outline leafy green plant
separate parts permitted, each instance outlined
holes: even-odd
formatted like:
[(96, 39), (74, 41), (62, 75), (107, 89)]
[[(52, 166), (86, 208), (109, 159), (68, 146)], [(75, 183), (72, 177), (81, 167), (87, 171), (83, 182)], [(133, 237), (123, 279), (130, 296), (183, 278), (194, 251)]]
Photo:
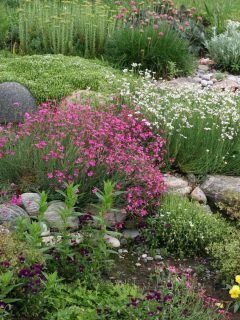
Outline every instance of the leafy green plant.
[(149, 246), (155, 248), (163, 247), (169, 252), (179, 256), (195, 256), (205, 254), (207, 253), (207, 247), (216, 242), (221, 241), (232, 233), (234, 229), (228, 225), (226, 221), (218, 215), (209, 215), (200, 204), (190, 201), (186, 198), (178, 195), (171, 194), (163, 197), (160, 210), (156, 215), (147, 219), (148, 226), (147, 229), (143, 229), (143, 233)]
[(102, 54), (105, 42), (108, 35), (114, 28), (117, 21), (111, 18), (112, 14), (111, 8), (103, 1), (57, 1), (59, 0), (47, 1), (35, 0), (33, 1), (21, 1), (19, 12), (19, 25), (20, 51), (26, 54), (40, 53), (69, 54), (75, 54), (87, 57), (95, 57)]
[(220, 242), (215, 242), (210, 246), (209, 247), (210, 254), (214, 257), (214, 266), (218, 269), (220, 270), (222, 278), (226, 283), (230, 283), (232, 278), (233, 277), (237, 274), (239, 273), (239, 266), (240, 260), (238, 254), (237, 254), (240, 243), (237, 231), (230, 236), (227, 237)]
[(168, 73), (168, 60), (175, 64), (179, 75), (182, 75), (190, 73), (193, 67), (193, 58), (188, 49), (188, 42), (180, 38), (177, 32), (173, 30), (166, 24), (162, 24), (160, 30), (154, 30), (152, 26), (148, 26), (143, 29), (139, 27), (132, 28), (128, 27), (118, 29), (108, 41), (106, 45), (106, 55), (109, 60), (121, 67), (130, 67), (134, 63), (140, 64), (143, 70), (148, 69), (155, 72), (157, 76), (167, 77)]
[(5, 6), (2, 4), (0, 4), (0, 49), (2, 49), (6, 46), (6, 42), (8, 37), (9, 27), (9, 20), (7, 12)]

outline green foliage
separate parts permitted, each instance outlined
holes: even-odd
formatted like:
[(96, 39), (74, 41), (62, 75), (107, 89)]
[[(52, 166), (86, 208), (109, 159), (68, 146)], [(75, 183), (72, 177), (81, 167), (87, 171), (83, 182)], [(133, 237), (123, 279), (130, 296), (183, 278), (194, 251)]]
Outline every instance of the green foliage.
[(27, 257), (28, 262), (31, 263), (38, 261), (42, 263), (44, 263), (44, 259), (40, 253), (32, 248), (32, 246), (22, 241), (13, 234), (10, 232), (0, 232), (0, 240), (1, 254), (0, 261), (8, 261), (12, 266), (16, 266), (18, 263), (18, 256), (23, 256)]
[(0, 3), (0, 49), (5, 47), (6, 46), (6, 42), (8, 37), (9, 27), (9, 20), (8, 16), (7, 11), (4, 5)]
[(189, 201), (187, 198), (177, 195), (172, 194), (163, 197), (160, 211), (153, 217), (148, 217), (148, 227), (146, 231), (143, 231), (147, 238), (149, 246), (155, 248), (164, 247), (167, 251), (179, 256), (195, 256), (205, 254), (208, 246), (215, 242), (222, 241), (224, 238), (229, 236), (233, 230), (227, 223), (226, 221), (217, 214), (213, 215), (208, 214), (205, 208), (198, 203)]
[(233, 73), (240, 74), (240, 22), (229, 22), (224, 33), (219, 35), (215, 35), (212, 39), (207, 42), (208, 51), (212, 59), (216, 62), (218, 67), (223, 70), (229, 71)]
[[(152, 26), (145, 27), (144, 29), (127, 27), (118, 29), (108, 41), (106, 45), (106, 55), (109, 60), (121, 67), (130, 67), (134, 63), (140, 63), (143, 70), (148, 69), (155, 72), (157, 76), (161, 76), (166, 77), (168, 74), (168, 62), (175, 63), (179, 75), (185, 75), (191, 72), (193, 65), (193, 56), (189, 53), (188, 42), (180, 38), (178, 33), (174, 31), (167, 25), (163, 24), (159, 30), (154, 30)], [(162, 31), (162, 35), (158, 33)]]
[(95, 57), (100, 55), (103, 51), (106, 39), (108, 35), (114, 28), (116, 22), (112, 17), (112, 12), (109, 7), (102, 1), (63, 1), (55, 0), (47, 1), (36, 0), (32, 1), (22, 1), (20, 5), (19, 14), (19, 30), (20, 46), (19, 50), (25, 54), (41, 53), (68, 54), (75, 54), (87, 57)]
[(65, 57), (61, 55), (48, 55), (42, 56), (38, 55), (34, 56), (23, 56), (25, 57), (15, 56), (5, 57), (0, 55), (0, 82), (13, 81), (26, 85), (37, 99), (39, 103), (47, 100), (60, 99), (68, 95), (77, 90), (81, 90), (89, 88), (94, 91), (109, 92), (107, 91), (113, 91), (114, 84), (109, 84), (105, 76), (109, 73), (114, 73), (115, 75), (120, 77), (120, 73), (116, 72), (111, 68), (107, 67), (96, 61), (91, 61), (76, 57)]
[[(148, 290), (144, 293), (136, 286), (125, 284), (113, 284), (109, 282), (100, 282), (92, 289), (82, 285), (78, 281), (71, 286), (59, 286), (51, 299), (51, 309), (47, 305), (44, 310), (49, 310), (44, 319), (48, 320), (57, 320), (64, 319), (69, 320), (74, 319), (83, 320), (107, 319), (112, 320), (119, 319), (123, 320), (152, 319), (166, 320), (170, 319), (179, 320), (183, 320), (183, 315), (187, 314), (189, 320), (194, 320), (199, 319), (203, 320), (214, 319), (222, 319), (213, 308), (205, 309), (203, 302), (199, 296), (193, 290), (189, 290), (185, 284), (187, 278), (179, 276), (173, 276), (165, 273), (156, 279), (162, 285), (156, 290)], [(165, 298), (170, 300), (162, 304), (160, 301)], [(157, 299), (161, 294), (161, 299)], [(172, 288), (169, 287), (171, 283)]]
[(232, 278), (236, 275), (239, 274), (239, 270), (240, 260), (238, 253), (240, 243), (239, 238), (239, 234), (240, 233), (236, 232), (231, 236), (227, 237), (220, 242), (216, 242), (212, 244), (209, 248), (210, 254), (214, 257), (215, 261), (214, 262), (214, 266), (219, 270), (220, 270), (222, 278), (227, 282), (225, 283), (230, 283)]

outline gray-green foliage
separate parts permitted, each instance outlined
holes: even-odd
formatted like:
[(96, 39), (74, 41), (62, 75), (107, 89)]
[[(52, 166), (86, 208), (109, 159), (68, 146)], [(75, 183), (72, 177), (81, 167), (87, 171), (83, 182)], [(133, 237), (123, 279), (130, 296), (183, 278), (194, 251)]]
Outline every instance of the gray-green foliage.
[(113, 84), (109, 84), (106, 75), (109, 73), (119, 75), (121, 75), (109, 67), (106, 67), (96, 60), (92, 61), (77, 57), (67, 57), (60, 55), (51, 55), (39, 56), (41, 55), (19, 57), (21, 56), (11, 56), (5, 57), (0, 55), (0, 83), (8, 81), (13, 81), (21, 83), (27, 86), (35, 97), (36, 97), (39, 103), (47, 100), (58, 99), (68, 95), (77, 90), (83, 90), (89, 88), (94, 91), (109, 92), (113, 92)]
[(211, 40), (207, 42), (207, 46), (211, 57), (217, 64), (219, 68), (232, 72), (236, 73), (240, 73), (240, 23), (231, 21), (228, 24), (225, 32), (219, 35), (215, 35)]

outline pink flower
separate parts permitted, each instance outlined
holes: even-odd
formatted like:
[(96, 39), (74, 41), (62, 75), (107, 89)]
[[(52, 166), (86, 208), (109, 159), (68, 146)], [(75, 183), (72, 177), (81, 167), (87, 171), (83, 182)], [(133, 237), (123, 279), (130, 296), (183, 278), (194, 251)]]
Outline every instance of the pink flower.
[(187, 27), (190, 26), (190, 23), (188, 21), (183, 24)]
[(156, 30), (160, 27), (156, 24), (154, 24), (153, 27), (154, 30)]
[(135, 4), (135, 1), (131, 0), (133, 1), (130, 1), (130, 5), (133, 6), (135, 6), (136, 2)]
[(93, 171), (89, 171), (87, 174), (88, 177), (90, 177), (94, 175), (94, 172)]
[(164, 36), (164, 32), (159, 32), (159, 36), (162, 37)]
[(192, 288), (192, 286), (190, 282), (189, 281), (185, 281), (185, 283), (186, 287), (191, 288)]
[(47, 173), (48, 178), (51, 179), (53, 178), (53, 173), (49, 172), (50, 173)]
[(96, 193), (97, 192), (97, 188), (95, 187), (92, 189), (92, 193)]

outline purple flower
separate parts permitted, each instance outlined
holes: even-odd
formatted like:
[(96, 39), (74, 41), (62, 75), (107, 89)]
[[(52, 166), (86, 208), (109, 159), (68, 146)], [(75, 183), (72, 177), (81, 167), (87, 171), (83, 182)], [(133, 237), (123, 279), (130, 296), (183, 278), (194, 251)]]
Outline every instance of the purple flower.
[(2, 301), (0, 301), (0, 309), (6, 309), (4, 308), (8, 305)]
[(168, 229), (172, 227), (172, 225), (168, 223), (163, 226), (167, 229)]
[(84, 272), (84, 268), (85, 269), (83, 265), (80, 265), (79, 268), (79, 270), (81, 273)]
[(151, 316), (155, 314), (153, 311), (149, 311), (148, 314), (149, 315)]
[(167, 282), (167, 287), (168, 289), (172, 289), (173, 286), (171, 282), (169, 282), (171, 281)]
[(164, 303), (172, 301), (172, 296), (170, 295), (166, 295), (164, 298)]
[(11, 264), (10, 263), (9, 261), (5, 261), (1, 262), (1, 265), (6, 268), (9, 268)]
[(32, 290), (32, 294), (34, 294), (34, 295), (38, 293), (38, 289), (37, 288), (33, 288)]
[(55, 255), (54, 258), (55, 261), (59, 261), (60, 260), (60, 256), (59, 255)]
[(21, 256), (19, 256), (18, 259), (20, 263), (24, 263), (25, 261), (25, 257)]
[(23, 268), (25, 269), (20, 270), (18, 274), (19, 279), (20, 278), (29, 277), (32, 275), (32, 271), (28, 268)]
[(89, 254), (89, 250), (86, 248), (81, 248), (80, 250), (80, 254), (83, 256), (88, 256)]
[(135, 307), (138, 305), (139, 301), (136, 299), (135, 298), (131, 298), (131, 305)]

